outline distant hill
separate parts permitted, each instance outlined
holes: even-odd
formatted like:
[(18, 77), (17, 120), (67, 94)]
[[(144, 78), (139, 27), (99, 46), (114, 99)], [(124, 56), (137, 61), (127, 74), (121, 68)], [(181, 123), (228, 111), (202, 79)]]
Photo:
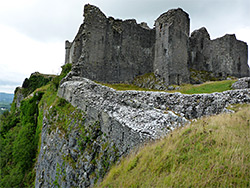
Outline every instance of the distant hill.
[(1, 115), (4, 111), (9, 110), (14, 97), (14, 94), (11, 94), (0, 92), (0, 113)]

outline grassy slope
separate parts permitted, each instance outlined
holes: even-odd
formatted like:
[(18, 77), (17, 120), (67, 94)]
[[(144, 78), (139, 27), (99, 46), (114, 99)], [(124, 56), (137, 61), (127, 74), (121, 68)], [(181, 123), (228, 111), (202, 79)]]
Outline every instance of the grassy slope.
[(193, 123), (189, 126), (173, 131), (171, 135), (153, 144), (149, 144), (143, 148), (137, 153), (132, 154), (126, 158), (122, 160), (118, 166), (114, 166), (99, 187), (250, 187), (250, 105), (244, 105), (236, 114), (223, 114), (211, 117), (203, 118)]
[[(234, 80), (225, 80), (223, 81), (207, 82), (203, 84), (198, 85), (194, 85), (188, 84), (180, 86), (180, 88), (179, 90), (169, 91), (166, 92), (180, 92), (184, 94), (190, 94), (207, 93), (220, 92), (224, 91), (229, 90), (231, 89), (231, 85), (236, 81)], [(141, 88), (137, 86), (129, 84), (102, 84), (114, 89), (119, 90), (129, 90), (148, 91), (156, 91), (156, 90)]]
[[(0, 118), (0, 187), (6, 188), (13, 187), (34, 187), (35, 173), (35, 162), (38, 156), (39, 149), (38, 149), (41, 143), (41, 132), (43, 124), (43, 114), (44, 110), (48, 110), (50, 106), (56, 107), (55, 112), (62, 114), (61, 120), (65, 123), (67, 118), (73, 107), (64, 100), (57, 97), (57, 89), (60, 81), (67, 73), (71, 68), (70, 64), (62, 67), (62, 71), (60, 75), (55, 77), (51, 80), (47, 80), (47, 75), (33, 75), (25, 81), (28, 86), (21, 91), (28, 95), (34, 91), (34, 94), (27, 97), (21, 102), (20, 109), (16, 108), (16, 104), (13, 104), (10, 112), (6, 111)], [(65, 125), (58, 121), (57, 127)]]
[(182, 88), (178, 91), (185, 94), (191, 94), (206, 93), (221, 92), (232, 89), (231, 88), (231, 85), (236, 81), (234, 80), (223, 80), (225, 81), (208, 82), (198, 85), (192, 85), (190, 84), (186, 85), (180, 87)]

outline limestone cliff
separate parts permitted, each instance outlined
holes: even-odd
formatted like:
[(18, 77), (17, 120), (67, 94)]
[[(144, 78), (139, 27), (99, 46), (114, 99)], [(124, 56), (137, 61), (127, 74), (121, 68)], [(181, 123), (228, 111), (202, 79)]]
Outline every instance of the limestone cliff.
[[(20, 107), (14, 104), (11, 112), (5, 115), (7, 120), (3, 125), (0, 121), (1, 154), (1, 165), (3, 169), (1, 187), (24, 187), (33, 183), (35, 178), (35, 187), (90, 187), (101, 180), (108, 171), (111, 165), (118, 161), (132, 150), (143, 145), (149, 141), (161, 138), (176, 128), (188, 124), (192, 119), (224, 112), (232, 112), (227, 107), (231, 104), (250, 103), (250, 89), (244, 89), (227, 91), (220, 93), (188, 95), (177, 93), (134, 91), (118, 91), (96, 83), (86, 78), (76, 77), (62, 81), (58, 88), (59, 81), (64, 77), (70, 68), (70, 63), (63, 67), (62, 75), (53, 78), (50, 82), (45, 82), (41, 88), (27, 87), (28, 91), (35, 90), (20, 102)], [(31, 86), (37, 86), (46, 76), (42, 75), (36, 79), (27, 79), (26, 83)], [(245, 84), (250, 80), (246, 78), (239, 80)]]
[[(56, 185), (63, 187), (87, 187), (92, 186), (95, 182), (100, 181), (105, 173), (109, 169), (110, 165), (133, 149), (143, 144), (148, 141), (157, 139), (163, 137), (172, 130), (188, 123), (192, 119), (224, 112), (232, 112), (226, 108), (231, 104), (246, 103), (250, 103), (250, 89), (233, 90), (220, 93), (206, 94), (186, 95), (178, 93), (152, 92), (140, 91), (118, 91), (96, 83), (88, 79), (79, 77), (75, 77), (71, 80), (62, 82), (59, 88), (58, 95), (72, 104), (75, 108), (68, 106), (66, 107), (67, 111), (60, 115), (59, 110), (55, 105), (50, 106), (43, 114), (43, 127), (41, 137), (41, 143), (40, 152), (36, 168), (36, 187), (46, 187)], [(66, 102), (60, 99), (59, 106), (63, 106)], [(67, 123), (61, 127), (60, 122)]]

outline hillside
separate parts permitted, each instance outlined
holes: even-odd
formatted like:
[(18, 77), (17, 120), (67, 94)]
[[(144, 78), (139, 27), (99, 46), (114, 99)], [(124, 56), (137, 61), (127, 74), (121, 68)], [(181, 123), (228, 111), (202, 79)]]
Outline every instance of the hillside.
[(42, 74), (38, 72), (32, 73), (30, 77), (25, 79), (21, 87), (16, 88), (14, 98), (10, 108), (0, 115), (0, 187), (6, 188), (33, 187), (39, 188), (112, 187), (249, 187), (250, 171), (250, 137), (250, 71), (247, 61), (247, 44), (237, 39), (234, 34), (211, 40), (206, 28), (201, 28), (191, 33), (189, 14), (180, 8), (169, 10), (158, 17), (153, 28), (149, 28), (146, 23), (137, 24), (135, 19), (123, 20), (108, 17), (96, 6), (85, 4), (83, 14), (84, 20), (72, 42), (65, 41), (65, 62), (59, 75)]
[(173, 131), (170, 135), (163, 139), (152, 144), (147, 145), (136, 152), (121, 160), (120, 164), (112, 167), (110, 171), (101, 184), (95, 187), (249, 187), (250, 185), (250, 134), (250, 105), (239, 105), (233, 108), (237, 111), (235, 114), (224, 114), (200, 119), (194, 122), (190, 125)]
[(41, 136), (41, 131), (43, 123), (43, 110), (40, 106), (43, 98), (43, 100), (46, 92), (48, 99), (45, 104), (56, 101), (56, 93), (60, 80), (69, 72), (71, 65), (63, 66), (62, 74), (58, 76), (39, 74), (41, 73), (34, 73), (24, 81), (23, 86), (16, 89), (14, 99), (10, 111), (6, 111), (0, 117), (0, 170), (0, 187), (6, 188), (13, 187), (34, 187), (36, 173), (34, 168), (40, 148), (39, 148)]
[[(227, 81), (207, 83), (195, 86), (187, 85), (180, 88), (180, 92), (225, 91), (221, 93), (188, 95), (177, 93), (155, 92), (148, 92), (141, 88), (137, 91), (118, 91), (83, 78), (69, 82), (61, 81), (71, 69), (71, 64), (62, 67), (62, 73), (58, 76), (47, 75), (35, 73), (25, 80), (22, 88), (18, 88), (10, 111), (5, 112), (0, 118), (0, 163), (1, 167), (0, 180), (0, 187), (90, 187), (94, 185), (98, 187), (136, 187), (162, 187), (162, 185), (181, 186), (182, 179), (191, 174), (195, 176), (201, 171), (200, 179), (196, 179), (191, 186), (204, 186), (205, 177), (211, 178), (211, 186), (230, 185), (249, 186), (244, 179), (249, 178), (249, 152), (249, 137), (249, 105), (235, 106), (225, 109), (225, 103), (250, 103), (249, 90), (224, 91), (229, 89), (234, 81)], [(227, 114), (199, 120), (186, 128), (175, 129), (184, 125), (194, 118), (203, 116), (205, 112), (210, 115), (231, 110), (237, 110), (237, 114)], [(160, 138), (170, 132), (166, 138), (148, 145), (139, 152), (127, 158), (121, 159), (140, 144)], [(216, 172), (210, 177), (206, 170), (211, 168)], [(178, 180), (175, 185), (163, 176)], [(102, 179), (113, 165), (110, 173), (100, 185)], [(224, 174), (229, 168), (232, 179)], [(213, 178), (219, 180), (218, 184), (214, 184)], [(196, 171), (189, 168), (196, 165)], [(120, 160), (120, 166), (114, 165)], [(141, 179), (141, 173), (147, 179)], [(213, 168), (210, 163), (216, 163)], [(61, 98), (62, 94), (66, 98)], [(125, 184), (122, 179), (126, 180)]]

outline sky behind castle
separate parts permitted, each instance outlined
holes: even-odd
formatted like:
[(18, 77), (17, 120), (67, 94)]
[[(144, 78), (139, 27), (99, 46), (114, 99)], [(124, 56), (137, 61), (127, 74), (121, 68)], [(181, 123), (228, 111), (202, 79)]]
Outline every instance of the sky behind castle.
[(191, 25), (191, 29), (190, 34), (194, 30), (204, 26), (206, 27), (212, 39), (223, 36), (227, 33), (231, 34), (235, 32), (237, 39), (247, 42), (250, 47), (250, 0), (125, 0), (61, 0), (0, 0), (0, 39), (1, 43), (0, 48), (0, 92), (4, 92), (13, 93), (16, 86), (20, 86), (25, 78), (30, 76), (30, 74), (37, 71), (42, 73), (53, 74), (59, 74), (60, 68), (64, 63), (64, 44), (65, 40), (73, 40), (83, 19), (83, 10), (84, 4), (90, 3), (99, 7), (107, 16), (111, 16), (115, 18), (126, 19), (135, 18), (138, 23), (143, 22), (147, 22), (150, 27), (153, 27), (154, 21), (159, 15), (172, 8), (181, 8), (189, 14)]

